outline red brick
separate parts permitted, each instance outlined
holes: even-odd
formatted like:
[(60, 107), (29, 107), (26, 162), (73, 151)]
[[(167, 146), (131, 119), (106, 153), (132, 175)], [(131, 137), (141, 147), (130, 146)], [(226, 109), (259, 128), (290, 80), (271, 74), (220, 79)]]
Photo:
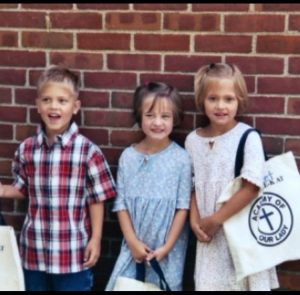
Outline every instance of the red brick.
[(300, 119), (279, 118), (279, 117), (275, 118), (267, 117), (260, 118), (262, 117), (257, 117), (256, 120), (256, 124), (257, 128), (261, 130), (264, 133), (268, 134), (295, 135), (299, 135), (299, 133)]
[[(12, 159), (14, 156), (16, 150), (18, 146), (18, 144), (7, 143), (1, 142), (0, 149), (0, 157)], [(4, 125), (0, 125), (1, 131), (2, 134), (3, 130), (4, 129), (2, 129)], [(5, 139), (7, 138), (2, 138), (0, 135), (0, 139)], [(6, 139), (10, 139), (12, 138), (8, 138)], [(5, 130), (4, 131), (5, 133)]]
[(255, 85), (255, 77), (253, 76), (248, 76), (244, 75), (245, 80), (246, 82), (248, 93), (250, 94), (254, 93), (255, 90), (256, 92)]
[(272, 94), (270, 93), (279, 94), (299, 94), (300, 90), (300, 78), (288, 77), (258, 77), (258, 92), (261, 93), (267, 93)]
[(113, 91), (112, 93), (112, 97), (111, 102), (113, 108), (119, 108), (132, 109), (133, 99), (133, 93), (117, 92)]
[(300, 139), (287, 139), (286, 142), (285, 150), (288, 151), (293, 151), (294, 155), (300, 157)]
[(0, 104), (11, 103), (12, 99), (12, 95), (11, 90), (10, 88), (5, 88), (1, 87), (0, 90), (0, 95), (1, 99), (0, 100)]
[(102, 17), (103, 16), (98, 13), (93, 13), (89, 12), (83, 13), (73, 13), (68, 12), (64, 13), (51, 13), (50, 16), (51, 28), (74, 29), (102, 29)]
[(140, 131), (123, 131), (125, 130), (120, 131), (116, 130), (117, 131), (112, 131), (111, 136), (111, 143), (116, 146), (121, 146), (125, 147), (137, 142), (139, 142), (144, 136), (142, 132)]
[(256, 49), (258, 53), (266, 53), (287, 54), (298, 54), (300, 50), (300, 36), (275, 35), (269, 35), (265, 36), (258, 36), (257, 39), (257, 49)]
[(14, 210), (14, 200), (6, 199), (1, 199), (0, 202), (0, 207), (3, 215), (4, 212), (13, 212)]
[(103, 111), (85, 111), (84, 114), (85, 114), (84, 119), (84, 124), (88, 126), (96, 126), (115, 127), (132, 127), (134, 123), (133, 120), (131, 112), (127, 112)]
[(62, 49), (69, 49), (73, 48), (73, 37), (71, 33), (41, 32), (23, 32), (22, 35), (22, 45), (25, 47), (43, 48)]
[[(0, 139), (9, 140), (13, 139), (13, 129), (11, 125), (8, 125), (0, 124), (0, 128), (1, 132), (0, 135)], [(2, 142), (0, 146), (2, 146), (3, 143)], [(2, 121), (2, 118), (1, 119)]]
[(128, 34), (116, 33), (78, 33), (77, 36), (78, 48), (80, 49), (95, 50), (129, 50), (130, 48), (130, 35)]
[(300, 115), (300, 99), (299, 97), (297, 98), (289, 98), (288, 103), (288, 112), (289, 114)]
[(18, 8), (18, 4), (17, 3), (15, 4), (7, 4), (1, 3), (0, 5), (0, 9), (14, 9)]
[(244, 15), (225, 15), (225, 32), (236, 32), (240, 33), (247, 32), (283, 32), (285, 24), (285, 15), (248, 15), (242, 14)]
[(22, 141), (29, 137), (30, 137), (36, 134), (37, 130), (37, 126), (35, 125), (31, 125), (25, 124), (27, 125), (17, 125), (16, 130), (16, 138), (18, 141)]
[(106, 14), (106, 28), (110, 30), (141, 30), (145, 31), (150, 30), (159, 30), (161, 25), (161, 21), (160, 14), (156, 13), (124, 13), (115, 12)]
[(72, 8), (72, 4), (66, 4), (68, 3), (63, 4), (53, 3), (42, 3), (36, 4), (30, 3), (32, 4), (22, 4), (22, 8), (27, 9), (31, 9), (48, 10), (59, 10), (64, 9), (71, 10)]
[(251, 97), (249, 98), (250, 102), (250, 107), (248, 112), (251, 113), (264, 114), (264, 113), (268, 114), (273, 113), (275, 114), (284, 113), (284, 97), (271, 97), (257, 96), (255, 97)]
[(11, 160), (0, 160), (0, 175), (5, 176), (10, 176), (11, 174)]
[(187, 4), (180, 3), (180, 4), (159, 3), (146, 3), (144, 4), (134, 4), (134, 9), (137, 10), (154, 10), (163, 11), (167, 10), (182, 11), (187, 10)]
[(109, 89), (113, 88), (120, 89), (134, 89), (136, 85), (136, 74), (134, 73), (124, 73), (126, 72), (120, 73), (87, 73), (87, 71), (84, 75), (84, 85), (87, 87), (96, 88)]
[(90, 3), (88, 4), (77, 3), (77, 8), (81, 10), (81, 9), (84, 10), (86, 9), (91, 10), (100, 10), (98, 11), (105, 10), (120, 10), (124, 9), (125, 10), (129, 9), (129, 4), (121, 3), (117, 3), (119, 4), (114, 3), (110, 4), (111, 3), (95, 4)]
[(220, 31), (220, 16), (216, 14), (201, 14), (197, 15), (188, 13), (183, 14), (169, 13), (164, 15), (164, 29), (178, 31)]
[(239, 36), (225, 35), (227, 36), (221, 35), (209, 35), (205, 36), (203, 35), (199, 35), (195, 37), (195, 50), (199, 52), (220, 52), (243, 53), (250, 53), (252, 49), (251, 48), (251, 36)]
[(107, 148), (103, 147), (105, 148), (101, 148), (107, 160), (110, 165), (114, 165), (116, 166), (118, 165), (118, 161), (120, 156), (123, 151), (123, 149), (117, 148)]
[(194, 95), (183, 95), (181, 94), (183, 106), (184, 111), (191, 111), (196, 112), (195, 99)]
[(108, 130), (96, 128), (80, 128), (80, 132), (89, 139), (93, 142), (98, 145), (108, 145), (109, 142), (108, 137)]
[(298, 15), (290, 15), (289, 18), (289, 29), (290, 31), (294, 30), (296, 31), (300, 31), (300, 16)]
[(23, 12), (7, 11), (0, 11), (0, 27), (21, 28), (45, 28), (45, 13), (37, 12), (29, 12), (21, 11)]
[(226, 57), (226, 62), (229, 63), (235, 64), (239, 67), (243, 74), (283, 74), (284, 68), (284, 60), (283, 58), (271, 57), (260, 57), (252, 56), (248, 57), (240, 56), (228, 56), (230, 57)]
[(196, 73), (200, 67), (207, 64), (221, 62), (221, 58), (218, 56), (208, 56), (200, 55), (202, 56), (186, 55), (166, 55), (165, 58), (165, 70), (168, 71), (174, 72), (178, 71), (179, 72), (187, 72)]
[(0, 32), (0, 46), (3, 47), (16, 47), (18, 43), (18, 36), (17, 32), (2, 31), (4, 32)]
[(107, 59), (107, 65), (109, 69), (118, 70), (133, 70), (156, 71), (160, 71), (161, 57), (160, 55), (155, 55), (133, 54), (108, 54)]
[(24, 85), (25, 83), (25, 70), (14, 70), (12, 69), (8, 70), (4, 69), (0, 69), (0, 84), (11, 85)]
[(46, 57), (45, 52), (37, 51), (38, 52), (19, 51), (15, 51), (4, 50), (0, 51), (0, 66), (15, 67), (44, 67), (46, 64)]
[(290, 57), (289, 60), (289, 73), (292, 74), (298, 74), (299, 76), (300, 72), (300, 58), (298, 57)]
[(263, 139), (263, 145), (265, 152), (269, 155), (275, 155), (283, 153), (283, 139), (276, 136), (277, 137), (273, 137), (263, 136), (262, 141)]
[(17, 104), (26, 105), (31, 105), (31, 106), (35, 105), (35, 101), (37, 94), (36, 89), (22, 88), (17, 88), (19, 89), (15, 89), (15, 100)]
[(291, 12), (300, 11), (300, 4), (291, 3), (287, 4), (281, 4), (283, 3), (277, 4), (279, 3), (273, 4), (265, 3), (263, 4), (256, 4), (256, 10), (259, 11), (277, 11), (282, 12), (289, 11)]
[(280, 270), (293, 271), (300, 271), (300, 261), (298, 260), (294, 261), (289, 261), (285, 262), (278, 266), (279, 271)]
[(185, 91), (192, 92), (194, 88), (194, 76), (192, 75), (169, 74), (154, 74), (148, 73), (150, 74), (141, 74), (140, 77), (141, 84), (146, 82), (147, 81), (158, 81), (166, 83), (175, 87), (179, 90), (179, 92)]
[(103, 65), (103, 55), (99, 53), (95, 54), (91, 53), (75, 52), (50, 52), (50, 63), (52, 64), (61, 65), (65, 66), (69, 68), (84, 69), (102, 69)]
[(148, 34), (150, 35), (144, 34), (136, 34), (134, 37), (135, 50), (160, 51), (188, 51), (189, 49), (189, 43), (190, 37), (187, 35), (176, 35)]
[(208, 4), (210, 3), (197, 4), (193, 3), (192, 6), (192, 10), (195, 11), (202, 11), (200, 12), (207, 11), (226, 11), (224, 12), (231, 11), (248, 11), (249, 9), (249, 4), (231, 3), (222, 4), (218, 3)]
[(83, 90), (85, 91), (81, 91), (79, 97), (80, 95), (81, 106), (84, 107), (93, 107), (104, 108), (109, 107), (109, 93), (107, 92), (91, 91), (87, 91)]
[(9, 121), (18, 122), (22, 122), (26, 120), (26, 108), (21, 107), (17, 107), (11, 106), (13, 107), (8, 107), (0, 106), (0, 115), (1, 121)]

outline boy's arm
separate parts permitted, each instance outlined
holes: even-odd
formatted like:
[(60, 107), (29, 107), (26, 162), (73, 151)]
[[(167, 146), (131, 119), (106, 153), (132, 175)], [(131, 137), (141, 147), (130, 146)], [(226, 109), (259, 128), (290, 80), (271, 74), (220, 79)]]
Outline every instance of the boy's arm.
[(0, 181), (0, 197), (3, 198), (11, 198), (20, 199), (24, 199), (25, 197), (18, 189), (11, 185), (2, 185)]
[(103, 201), (98, 203), (94, 203), (89, 206), (89, 210), (91, 222), (92, 235), (85, 250), (84, 257), (84, 266), (89, 268), (95, 265), (97, 262), (100, 256), (101, 246), (102, 232), (104, 216), (104, 205)]

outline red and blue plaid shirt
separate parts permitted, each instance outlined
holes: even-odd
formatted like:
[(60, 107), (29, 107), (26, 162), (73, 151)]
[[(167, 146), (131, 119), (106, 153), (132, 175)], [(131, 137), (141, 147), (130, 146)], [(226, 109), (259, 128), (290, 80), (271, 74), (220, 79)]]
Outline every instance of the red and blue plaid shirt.
[(29, 200), (28, 212), (25, 219), (20, 238), (20, 252), (22, 257), (23, 265), (26, 269), (44, 271), (51, 273), (71, 273), (84, 270), (83, 261), (84, 251), (91, 234), (91, 225), (89, 215), (89, 205), (115, 197), (116, 193), (115, 184), (108, 165), (100, 149), (85, 137), (79, 134), (77, 125), (74, 121), (63, 135), (57, 137), (55, 143), (49, 147), (43, 130), (40, 126), (36, 136), (31, 137), (22, 142), (16, 152), (13, 164), (14, 186), (20, 190)]

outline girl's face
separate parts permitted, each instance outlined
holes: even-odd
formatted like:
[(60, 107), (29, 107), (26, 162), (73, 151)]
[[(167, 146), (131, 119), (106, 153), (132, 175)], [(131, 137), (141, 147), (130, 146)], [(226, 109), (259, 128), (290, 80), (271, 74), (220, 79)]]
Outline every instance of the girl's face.
[(235, 118), (238, 110), (238, 106), (239, 102), (235, 92), (233, 79), (228, 79), (224, 78), (222, 79), (215, 79), (209, 82), (204, 100), (204, 107), (205, 113), (209, 119), (211, 125), (223, 129), (228, 130), (232, 128), (235, 124)]
[(150, 95), (144, 101), (142, 107), (142, 117), (141, 126), (144, 133), (148, 139), (157, 141), (164, 140), (168, 139), (168, 138), (171, 133), (173, 129), (174, 116), (173, 111), (173, 105), (171, 101), (166, 98), (159, 98), (153, 106), (152, 105), (154, 100), (154, 96)]

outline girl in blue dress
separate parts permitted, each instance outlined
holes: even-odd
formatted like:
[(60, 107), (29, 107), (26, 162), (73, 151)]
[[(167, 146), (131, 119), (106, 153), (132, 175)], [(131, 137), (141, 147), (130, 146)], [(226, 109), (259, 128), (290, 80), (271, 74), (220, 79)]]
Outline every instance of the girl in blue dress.
[[(171, 290), (182, 290), (182, 281), (185, 257), (188, 239), (188, 227), (186, 220), (190, 203), (191, 185), (191, 163), (187, 152), (176, 143), (169, 138), (174, 126), (179, 125), (182, 119), (182, 113), (181, 99), (176, 89), (166, 84), (150, 82), (137, 88), (134, 94), (133, 114), (144, 134), (144, 138), (139, 142), (125, 149), (120, 157), (117, 176), (117, 188), (118, 194), (114, 204), (113, 211), (117, 213), (120, 225), (124, 238), (122, 243), (121, 250), (105, 290), (112, 290), (119, 275), (135, 279), (136, 269), (136, 263), (148, 261), (155, 257), (160, 265)], [(159, 277), (146, 262), (145, 281), (159, 285)]]

